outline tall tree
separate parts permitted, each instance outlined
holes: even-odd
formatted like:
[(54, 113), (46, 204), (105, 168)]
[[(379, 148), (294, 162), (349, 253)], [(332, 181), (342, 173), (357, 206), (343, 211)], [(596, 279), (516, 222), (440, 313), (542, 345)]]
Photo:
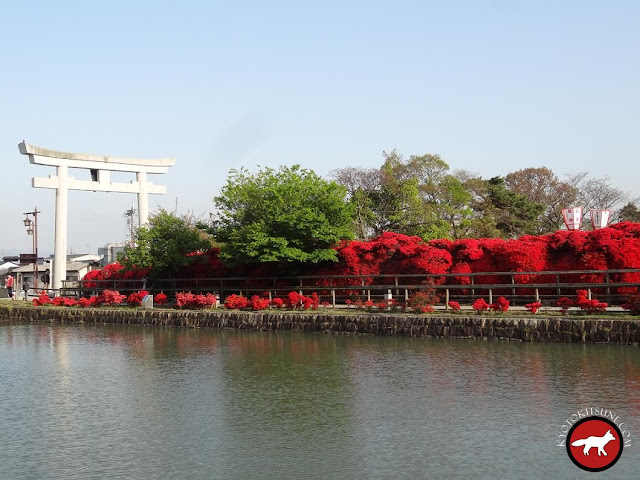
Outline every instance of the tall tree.
[(471, 197), (465, 193), (463, 184), (448, 174), (449, 165), (437, 155), (428, 154), (420, 156), (412, 155), (406, 160), (395, 150), (383, 153), (384, 161), (379, 170), (347, 168), (332, 171), (333, 178), (348, 188), (350, 201), (354, 203), (358, 236), (366, 238), (390, 231), (410, 235), (418, 235), (426, 239), (449, 237), (457, 238), (462, 235), (466, 227), (465, 220), (471, 212), (466, 202)]
[(536, 222), (539, 216), (544, 210), (544, 205), (531, 202), (524, 196), (507, 189), (504, 178), (498, 176), (487, 180), (476, 179), (467, 183), (474, 190), (475, 198), (473, 202), (473, 207), (476, 213), (476, 221), (474, 225), (479, 236), (498, 236), (506, 238), (515, 238), (522, 235), (536, 233)]
[(282, 167), (277, 171), (270, 168), (261, 169), (255, 174), (250, 174), (246, 169), (231, 170), (227, 181), (214, 201), (218, 210), (211, 231), (221, 243), (221, 258), (231, 264), (254, 263), (275, 261), (290, 262), (304, 262), (337, 261), (337, 253), (332, 247), (341, 240), (353, 238), (352, 219), (352, 207), (346, 200), (346, 188), (331, 181), (324, 180), (312, 171), (296, 165), (292, 167)]
[(119, 256), (120, 261), (126, 268), (142, 268), (151, 267), (154, 276), (172, 276), (191, 262), (194, 259), (186, 254), (208, 250), (212, 245), (212, 239), (206, 234), (195, 226), (195, 220), (189, 215), (179, 216), (161, 209), (150, 216), (147, 224), (135, 231), (135, 247), (127, 247)]
[(469, 235), (472, 223), (473, 211), (470, 206), (472, 197), (471, 193), (460, 180), (453, 176), (447, 174), (440, 182), (437, 189), (436, 199), (434, 202), (440, 218), (447, 223), (450, 237), (456, 239), (467, 237)]
[(578, 195), (578, 189), (566, 182), (561, 181), (547, 166), (537, 168), (526, 168), (508, 174), (505, 178), (505, 185), (512, 191), (527, 198), (531, 202), (544, 205), (545, 209), (538, 219), (535, 233), (540, 234), (555, 232), (560, 229), (563, 223), (562, 209), (572, 206), (576, 202)]
[(345, 167), (333, 170), (330, 175), (337, 183), (346, 187), (348, 200), (352, 206), (354, 229), (357, 238), (362, 239), (367, 239), (372, 237), (375, 233), (372, 226), (374, 222), (375, 216), (373, 208), (373, 202), (372, 193), (381, 189), (381, 179), (380, 170), (375, 168)]
[(578, 195), (577, 200), (578, 206), (582, 206), (585, 212), (592, 209), (614, 209), (619, 208), (621, 203), (627, 200), (629, 194), (611, 185), (609, 177), (597, 178), (591, 178), (588, 172), (579, 172), (567, 176), (567, 182), (573, 186), (578, 190)]
[(618, 221), (625, 221), (629, 222), (640, 223), (640, 210), (634, 202), (629, 202), (623, 207), (619, 210), (618, 215)]

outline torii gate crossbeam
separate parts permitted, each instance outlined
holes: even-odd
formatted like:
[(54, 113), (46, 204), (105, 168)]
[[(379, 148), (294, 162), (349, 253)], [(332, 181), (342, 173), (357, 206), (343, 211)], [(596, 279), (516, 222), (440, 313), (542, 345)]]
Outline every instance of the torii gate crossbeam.
[[(21, 142), (18, 146), (21, 154), (28, 155), (30, 163), (56, 167), (56, 175), (52, 175), (47, 178), (32, 178), (33, 188), (50, 188), (56, 190), (54, 255), (54, 262), (52, 270), (52, 288), (59, 291), (66, 276), (68, 190), (74, 190), (131, 193), (136, 193), (138, 197), (139, 225), (143, 225), (147, 222), (149, 213), (148, 194), (166, 194), (166, 186), (156, 185), (147, 181), (147, 174), (163, 174), (168, 172), (168, 168), (176, 163), (174, 158), (154, 159), (137, 159), (61, 152), (34, 146)], [(112, 171), (136, 173), (136, 180), (129, 183), (111, 183), (110, 176)], [(91, 180), (79, 180), (68, 175), (68, 168), (90, 169)]]

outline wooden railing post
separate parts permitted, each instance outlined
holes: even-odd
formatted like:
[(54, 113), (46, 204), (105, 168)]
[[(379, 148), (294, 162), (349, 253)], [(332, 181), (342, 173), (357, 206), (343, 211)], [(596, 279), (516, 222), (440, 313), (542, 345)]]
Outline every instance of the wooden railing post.
[(472, 303), (475, 299), (475, 295), (474, 280), (474, 275), (472, 274), (470, 275), (471, 279), (471, 289)]

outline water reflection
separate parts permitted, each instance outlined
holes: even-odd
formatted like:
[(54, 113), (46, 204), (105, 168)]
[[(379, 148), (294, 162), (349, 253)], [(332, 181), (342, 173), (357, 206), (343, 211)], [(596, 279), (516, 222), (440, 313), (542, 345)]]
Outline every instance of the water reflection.
[[(166, 328), (27, 325), (0, 326), (0, 424), (12, 433), (0, 439), (0, 478), (386, 478), (418, 478), (467, 477), (476, 472), (492, 477), (535, 478), (543, 474), (559, 478), (583, 478), (554, 441), (561, 423), (580, 407), (601, 406), (615, 410), (640, 436), (640, 354), (637, 347), (597, 345), (546, 344), (264, 333)], [(612, 472), (601, 473), (599, 478), (632, 478), (640, 463), (630, 449)]]

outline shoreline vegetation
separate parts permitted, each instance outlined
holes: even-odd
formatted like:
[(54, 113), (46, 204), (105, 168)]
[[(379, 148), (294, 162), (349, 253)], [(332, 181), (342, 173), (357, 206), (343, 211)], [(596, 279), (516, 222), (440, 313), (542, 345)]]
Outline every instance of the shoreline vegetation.
[(0, 323), (60, 323), (103, 324), (230, 329), (250, 331), (280, 331), (392, 336), (475, 339), (482, 340), (488, 339), (539, 342), (590, 343), (603, 343), (627, 345), (638, 345), (640, 341), (640, 319), (626, 315), (579, 316), (557, 315), (540, 313), (535, 315), (524, 313), (486, 314), (433, 312), (429, 314), (379, 312), (373, 313), (324, 309), (309, 311), (270, 310), (257, 312), (219, 309), (197, 310), (183, 310), (164, 308), (149, 310), (128, 307), (71, 309), (58, 307), (36, 307), (5, 301), (0, 303)]

